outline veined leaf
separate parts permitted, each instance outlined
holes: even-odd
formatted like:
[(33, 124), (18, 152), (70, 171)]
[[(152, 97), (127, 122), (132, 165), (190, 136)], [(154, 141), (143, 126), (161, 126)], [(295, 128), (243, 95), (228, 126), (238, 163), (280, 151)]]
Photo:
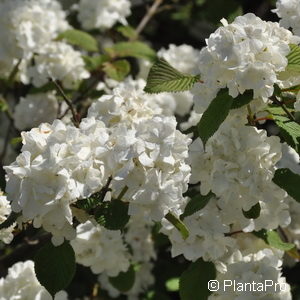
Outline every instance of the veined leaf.
[(234, 99), (232, 104), (231, 109), (236, 109), (248, 104), (254, 99), (253, 96), (253, 90), (248, 90), (243, 93), (244, 94), (239, 95), (235, 98)]
[(58, 35), (57, 40), (64, 40), (70, 44), (73, 45), (77, 46), (85, 50), (93, 52), (97, 52), (99, 50), (97, 41), (94, 37), (87, 33), (83, 31), (75, 29), (70, 29)]
[(130, 65), (128, 61), (126, 60), (117, 60), (119, 61), (109, 62), (105, 62), (103, 65), (103, 69), (106, 74), (111, 78), (118, 81), (122, 81), (128, 74), (130, 71)]
[(195, 76), (181, 73), (170, 65), (167, 61), (162, 58), (159, 58), (150, 70), (147, 80), (147, 84), (144, 90), (148, 93), (174, 92), (177, 92), (189, 90), (199, 79), (199, 76)]
[(135, 29), (133, 27), (129, 26), (119, 26), (115, 29), (125, 37), (130, 39), (134, 39), (137, 38), (137, 34)]
[(299, 46), (294, 44), (291, 44), (289, 45), (291, 50), (290, 52), (287, 56), (288, 61), (287, 70), (293, 71), (300, 72), (300, 48)]

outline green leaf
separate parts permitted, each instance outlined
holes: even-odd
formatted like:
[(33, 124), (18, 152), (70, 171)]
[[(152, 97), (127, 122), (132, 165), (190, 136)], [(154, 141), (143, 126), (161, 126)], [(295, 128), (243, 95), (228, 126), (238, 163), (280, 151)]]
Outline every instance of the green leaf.
[(10, 140), (10, 144), (13, 145), (21, 144), (22, 142), (22, 137), (15, 137)]
[(123, 229), (128, 222), (130, 217), (129, 218), (128, 211), (128, 203), (126, 203), (122, 201), (114, 199), (114, 200), (109, 201), (101, 203), (99, 207), (97, 209), (95, 213), (95, 218), (98, 223), (106, 228), (110, 230), (119, 230)]
[(3, 112), (8, 111), (9, 107), (5, 99), (0, 96), (0, 111)]
[(34, 259), (35, 267), (35, 271), (37, 278), (41, 284), (45, 287), (48, 292), (53, 296), (59, 291), (65, 289), (69, 285), (73, 278), (75, 274), (76, 267), (75, 258), (75, 254), (73, 249), (70, 245), (66, 240), (62, 245), (56, 247), (50, 242), (44, 245), (36, 254)]
[(235, 98), (234, 99), (232, 104), (231, 109), (236, 109), (248, 104), (254, 99), (253, 96), (253, 90), (248, 90), (243, 93), (243, 94), (238, 96)]
[(89, 211), (93, 209), (98, 205), (100, 204), (103, 198), (103, 194), (101, 191), (93, 194), (88, 198), (79, 200), (76, 202), (76, 206), (79, 208), (83, 209), (88, 212)]
[(30, 94), (46, 93), (50, 91), (55, 90), (55, 85), (51, 82), (49, 82), (44, 85), (40, 87), (34, 87), (30, 88), (29, 93)]
[(285, 168), (281, 168), (283, 169), (278, 169), (276, 170), (273, 178), (273, 182), (283, 189), (293, 198), (298, 202), (300, 202), (300, 175), (294, 173), (289, 169)]
[(268, 231), (264, 229), (261, 230), (257, 232), (253, 232), (256, 236), (262, 239), (269, 245), (272, 247), (285, 251), (288, 251), (294, 248), (295, 246), (295, 245), (291, 243), (287, 243), (281, 240), (280, 236), (279, 235), (276, 231)]
[(291, 50), (289, 54), (287, 56), (288, 61), (287, 70), (289, 71), (293, 71), (300, 72), (300, 48), (299, 46), (294, 44), (291, 44), (289, 45)]
[(179, 279), (177, 276), (176, 278), (172, 278), (167, 280), (165, 284), (167, 291), (173, 292), (177, 292), (179, 289)]
[(269, 104), (266, 108), (266, 110), (269, 112), (274, 115), (280, 115), (285, 116), (286, 114), (286, 113), (282, 108), (282, 107), (270, 104), (270, 106)]
[(197, 195), (192, 198), (187, 204), (185, 208), (184, 212), (180, 217), (181, 220), (186, 217), (189, 216), (202, 209), (207, 205), (209, 201), (214, 195), (211, 191), (210, 193), (204, 196), (200, 194)]
[(64, 40), (70, 44), (73, 45), (77, 46), (87, 51), (94, 52), (99, 52), (97, 40), (94, 37), (87, 33), (83, 31), (75, 29), (71, 29), (66, 31), (59, 34), (56, 40)]
[(128, 291), (133, 287), (135, 280), (135, 272), (134, 267), (132, 264), (126, 272), (120, 272), (118, 276), (114, 277), (109, 277), (109, 282), (117, 289), (121, 292), (123, 293)]
[(0, 224), (0, 230), (3, 229), (7, 228), (13, 225), (14, 222), (16, 222), (17, 218), (22, 214), (20, 213), (11, 212), (10, 214), (5, 221)]
[(97, 55), (95, 56), (82, 56), (83, 59), (85, 63), (86, 68), (88, 71), (92, 71), (96, 70), (100, 68), (102, 64), (108, 60), (108, 57), (104, 55)]
[(284, 116), (274, 115), (273, 117), (276, 124), (279, 127), (281, 135), (288, 144), (292, 147), (299, 153), (300, 153), (300, 125), (297, 123)]
[(115, 29), (125, 37), (131, 39), (135, 39), (137, 38), (137, 34), (136, 31), (133, 27), (129, 26), (120, 26)]
[(116, 44), (111, 47), (105, 49), (106, 52), (113, 58), (133, 57), (138, 58), (143, 58), (148, 60), (153, 61), (156, 59), (156, 55), (155, 51), (146, 44), (138, 41), (133, 41), (135, 42), (121, 42)]
[(212, 101), (207, 109), (204, 113), (200, 121), (197, 126), (198, 134), (202, 141), (205, 146), (208, 139), (215, 133), (226, 118), (231, 108), (232, 104), (234, 100), (228, 93), (228, 89), (221, 89), (218, 94), (216, 98)]
[(170, 65), (167, 61), (160, 57), (152, 67), (148, 75), (146, 87), (144, 89), (145, 92), (150, 93), (173, 92), (177, 92), (189, 90), (199, 79), (199, 76), (195, 76), (181, 73)]
[(182, 273), (180, 280), (180, 289), (179, 291), (181, 300), (206, 300), (211, 293), (208, 289), (208, 281), (215, 279), (216, 275), (216, 270), (214, 264), (211, 262), (206, 262), (200, 258), (195, 262), (190, 264), (188, 269)]
[(243, 211), (243, 215), (248, 219), (256, 219), (260, 216), (261, 208), (259, 201), (258, 203), (251, 207), (251, 209), (247, 211), (241, 210)]
[(119, 61), (111, 62), (107, 62), (103, 64), (103, 71), (111, 78), (118, 81), (122, 81), (128, 74), (130, 71), (130, 65), (128, 61), (126, 60), (117, 60)]
[(181, 233), (183, 239), (185, 240), (189, 236), (189, 232), (187, 228), (183, 222), (176, 216), (170, 212), (164, 217)]

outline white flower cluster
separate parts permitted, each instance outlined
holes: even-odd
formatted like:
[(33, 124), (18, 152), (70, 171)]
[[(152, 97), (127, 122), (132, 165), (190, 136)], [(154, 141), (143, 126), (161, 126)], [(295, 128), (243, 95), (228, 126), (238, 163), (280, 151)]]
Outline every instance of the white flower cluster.
[[(275, 185), (272, 181), (276, 164), (281, 157), (281, 145), (278, 137), (267, 137), (265, 130), (258, 130), (254, 127), (244, 126), (242, 121), (239, 116), (242, 113), (240, 109), (235, 114), (231, 113), (218, 130), (207, 142), (204, 150), (200, 139), (199, 138), (190, 146), (190, 156), (192, 168), (192, 172), (191, 183), (201, 182), (200, 191), (204, 196), (211, 190), (218, 198), (218, 207), (220, 208), (223, 221), (226, 225), (234, 224), (241, 230), (248, 231), (264, 229), (274, 229), (279, 226), (287, 226), (290, 221), (288, 206), (286, 203), (287, 196), (286, 192)], [(256, 219), (247, 219), (244, 215), (243, 210), (248, 211), (259, 202), (261, 209), (260, 216)]]
[(131, 4), (129, 0), (80, 0), (78, 10), (79, 8), (78, 18), (83, 28), (87, 30), (96, 29), (108, 29), (112, 27), (115, 23), (119, 22), (123, 24), (123, 25), (127, 24), (126, 17), (131, 14), (131, 9), (130, 11)]
[(286, 282), (285, 278), (282, 277), (281, 270), (282, 261), (271, 249), (263, 249), (263, 250), (243, 256), (241, 252), (237, 250), (232, 256), (226, 265), (226, 269), (221, 272), (218, 272), (216, 279), (220, 283), (220, 287), (218, 291), (209, 296), (208, 300), (238, 300), (242, 299), (253, 300), (261, 300), (265, 299), (272, 300), (291, 300), (290, 286)]
[[(6, 196), (3, 195), (1, 191), (0, 192), (0, 224), (2, 224), (7, 218), (10, 214), (11, 212), (11, 208), (10, 204), (7, 199)], [(16, 224), (15, 223), (13, 224), (7, 228), (0, 229), (0, 241), (4, 242), (4, 243), (8, 244), (12, 241), (13, 237), (13, 236), (12, 232)]]
[(72, 240), (71, 243), (76, 255), (76, 261), (82, 265), (90, 267), (93, 273), (98, 274), (104, 272), (109, 276), (117, 276), (121, 272), (125, 272), (131, 264), (129, 260), (130, 256), (128, 250), (122, 238), (121, 232), (118, 230), (114, 231), (106, 229), (100, 225), (94, 224), (90, 221), (84, 223), (79, 225), (76, 230), (77, 232), (76, 239)]
[(300, 2), (297, 0), (277, 0), (276, 5), (276, 9), (272, 10), (278, 15), (278, 17), (282, 19), (280, 20), (279, 24), (287, 29), (292, 28), (294, 34), (300, 36)]
[(200, 56), (198, 64), (202, 83), (196, 84), (194, 89), (196, 111), (202, 113), (203, 111), (215, 97), (220, 88), (228, 87), (229, 93), (232, 97), (236, 97), (248, 90), (253, 90), (254, 94), (254, 98), (262, 98), (264, 101), (273, 94), (273, 85), (280, 82), (277, 76), (279, 72), (284, 71), (287, 65), (287, 56), (290, 51), (289, 44), (298, 44), (300, 37), (293, 36), (291, 32), (281, 27), (276, 23), (264, 21), (250, 13), (243, 16), (237, 17), (234, 22), (229, 25), (224, 18), (222, 21), (223, 26), (220, 27), (206, 40), (207, 46), (200, 51)]
[(30, 94), (25, 97), (21, 97), (19, 103), (15, 107), (14, 116), (14, 124), (17, 129), (21, 130), (30, 129), (39, 125), (44, 122), (52, 123), (56, 119), (58, 110), (58, 101), (54, 92), (48, 92), (48, 93), (44, 93)]
[[(0, 278), (0, 300), (16, 299), (29, 300), (49, 300), (53, 299), (43, 286), (41, 286), (36, 277), (34, 269), (34, 262), (29, 260), (24, 262), (19, 262), (13, 265), (8, 271), (8, 275), (4, 278)], [(61, 291), (55, 295), (54, 300), (68, 300), (67, 292)]]

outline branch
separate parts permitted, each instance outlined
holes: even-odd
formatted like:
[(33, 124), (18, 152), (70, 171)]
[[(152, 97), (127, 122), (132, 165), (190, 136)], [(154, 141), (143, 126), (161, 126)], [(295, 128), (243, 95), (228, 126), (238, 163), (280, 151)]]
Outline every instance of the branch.
[(279, 101), (276, 97), (277, 96), (272, 96), (270, 99), (275, 103), (279, 105), (285, 112), (291, 121), (297, 122), (295, 118), (291, 113), (286, 107), (283, 102)]

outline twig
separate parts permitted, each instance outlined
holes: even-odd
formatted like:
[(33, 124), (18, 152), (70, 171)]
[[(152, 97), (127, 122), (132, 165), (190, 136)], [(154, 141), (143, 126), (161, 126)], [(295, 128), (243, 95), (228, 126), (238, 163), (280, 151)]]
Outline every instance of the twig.
[(138, 26), (136, 30), (136, 36), (139, 36), (152, 17), (154, 16), (157, 11), (157, 10), (164, 0), (154, 0), (154, 2), (141, 21)]
[(73, 119), (73, 124), (77, 127), (79, 127), (79, 122), (77, 113), (71, 101), (65, 94), (62, 88), (61, 87), (55, 80), (51, 79), (51, 80), (55, 86), (57, 90), (61, 95), (69, 107), (72, 113)]
[(276, 97), (277, 96), (272, 96), (270, 99), (275, 103), (279, 105), (285, 112), (289, 118), (291, 120), (295, 122), (297, 122), (295, 118), (291, 113), (286, 107), (283, 102), (279, 101)]
[(121, 201), (123, 197), (126, 193), (128, 189), (128, 186), (125, 186), (120, 193), (117, 198), (117, 200), (120, 200)]

